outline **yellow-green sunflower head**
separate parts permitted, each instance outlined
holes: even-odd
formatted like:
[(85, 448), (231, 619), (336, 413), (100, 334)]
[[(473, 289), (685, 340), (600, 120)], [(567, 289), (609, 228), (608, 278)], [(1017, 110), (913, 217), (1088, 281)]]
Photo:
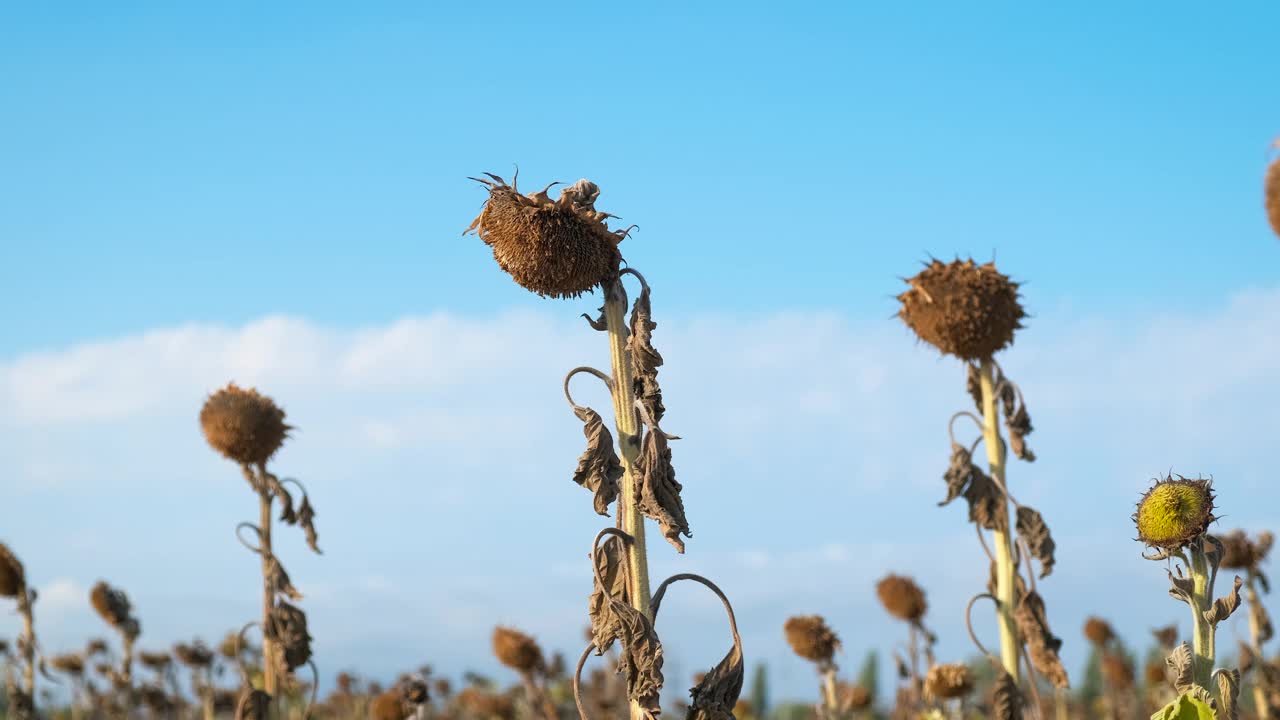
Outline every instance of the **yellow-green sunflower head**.
[(1138, 532), (1138, 540), (1149, 546), (1173, 550), (1184, 546), (1204, 533), (1215, 519), (1211, 481), (1204, 479), (1191, 479), (1171, 475), (1157, 482), (1142, 497), (1133, 516)]

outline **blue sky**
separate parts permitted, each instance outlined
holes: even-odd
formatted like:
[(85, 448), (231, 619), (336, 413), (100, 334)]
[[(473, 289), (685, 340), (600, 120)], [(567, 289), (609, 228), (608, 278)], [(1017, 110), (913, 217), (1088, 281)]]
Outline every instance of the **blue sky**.
[[(681, 433), (694, 538), (688, 561), (735, 584), (752, 640), (795, 695), (808, 691), (807, 669), (789, 666), (777, 629), (787, 613), (821, 611), (843, 621), (850, 651), (892, 641), (885, 628), (862, 629), (876, 572), (893, 569), (935, 573), (938, 612), (967, 598), (978, 551), (957, 512), (932, 507), (946, 450), (941, 421), (965, 403), (957, 365), (936, 359), (889, 319), (900, 283), (927, 255), (993, 257), (1025, 285), (1032, 321), (1005, 363), (1028, 390), (1042, 461), (1022, 471), (1064, 547), (1057, 578), (1063, 636), (1072, 642), (1104, 579), (1145, 594), (1173, 620), (1158, 568), (1130, 559), (1126, 506), (1148, 477), (1169, 468), (1216, 474), (1224, 504), (1246, 492), (1259, 501), (1232, 508), (1229, 521), (1261, 529), (1280, 495), (1264, 480), (1280, 396), (1278, 246), (1262, 217), (1260, 182), (1280, 120), (1274, 85), (1274, 3), (1147, 7), (919, 4), (668, 4), (630, 10), (612, 5), (228, 4), (199, 7), (152, 3), (0, 7), (0, 398), (0, 487), (6, 498), (5, 536), (55, 591), (49, 638), (67, 642), (94, 625), (74, 597), (107, 571), (135, 594), (158, 643), (191, 632), (181, 602), (200, 609), (199, 631), (213, 635), (252, 612), (252, 564), (228, 535), (249, 501), (237, 476), (202, 446), (192, 419), (204, 394), (230, 378), (264, 385), (303, 429), (280, 460), (314, 485), (325, 558), (285, 557), (333, 648), (351, 666), (384, 673), (427, 658), (448, 669), (487, 662), (482, 636), (492, 622), (515, 622), (565, 647), (577, 642), (586, 543), (596, 522), (567, 476), (582, 436), (556, 397), (559, 372), (603, 354), (573, 317), (596, 303), (539, 301), (498, 272), (482, 242), (461, 235), (485, 196), (464, 176), (519, 167), (528, 186), (588, 176), (604, 188), (599, 206), (641, 226), (622, 250), (653, 282), (674, 430)], [(721, 637), (690, 622), (673, 642), (688, 670), (721, 657)], [(516, 594), (502, 591), (506, 532), (520, 535)], [(954, 616), (938, 617), (948, 652), (969, 652)], [(1145, 616), (1132, 607), (1114, 611), (1140, 638)], [(352, 606), (379, 610), (366, 628), (345, 620)], [(47, 535), (74, 516), (76, 530)]]

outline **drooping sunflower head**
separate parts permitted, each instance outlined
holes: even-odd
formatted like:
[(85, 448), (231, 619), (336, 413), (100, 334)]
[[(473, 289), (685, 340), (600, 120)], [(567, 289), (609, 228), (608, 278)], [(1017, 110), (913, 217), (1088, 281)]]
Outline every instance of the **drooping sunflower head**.
[(974, 686), (974, 679), (971, 671), (967, 665), (960, 663), (938, 664), (930, 668), (925, 679), (925, 689), (926, 695), (934, 698), (947, 699), (963, 697), (969, 694)]
[(0, 543), (0, 597), (18, 597), (24, 590), (26, 584), (24, 567), (20, 560), (4, 543)]
[(784, 631), (787, 641), (798, 656), (821, 665), (827, 665), (833, 662), (834, 654), (840, 647), (840, 640), (829, 627), (822, 616), (816, 615), (792, 616), (784, 623)]
[(1108, 645), (1115, 636), (1114, 630), (1106, 620), (1095, 616), (1090, 616), (1086, 621), (1083, 630), (1085, 637), (1094, 645), (1099, 647)]
[(876, 588), (878, 597), (887, 612), (898, 619), (910, 622), (917, 622), (922, 620), (927, 610), (927, 603), (924, 591), (909, 577), (890, 574), (879, 581)]
[(901, 304), (898, 315), (920, 338), (943, 353), (969, 361), (984, 361), (1011, 344), (1025, 314), (1019, 300), (1018, 284), (999, 272), (992, 263), (978, 265), (972, 259), (958, 260), (949, 263), (933, 260), (917, 275), (905, 281), (911, 286), (897, 297)]
[(1138, 540), (1149, 546), (1173, 550), (1184, 546), (1203, 534), (1214, 520), (1214, 497), (1210, 479), (1192, 479), (1170, 475), (1156, 482), (1142, 497), (1133, 516), (1138, 532)]
[(499, 626), (493, 630), (492, 644), (495, 655), (503, 665), (522, 673), (529, 673), (545, 667), (542, 650), (534, 638), (514, 628)]

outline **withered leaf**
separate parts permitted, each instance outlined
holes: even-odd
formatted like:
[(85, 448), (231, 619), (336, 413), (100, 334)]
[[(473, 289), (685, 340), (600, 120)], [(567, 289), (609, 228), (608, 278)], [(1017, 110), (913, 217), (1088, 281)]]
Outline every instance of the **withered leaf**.
[(648, 618), (630, 606), (612, 601), (612, 610), (618, 618), (618, 634), (622, 649), (618, 662), (618, 672), (625, 675), (629, 699), (654, 716), (660, 714), (659, 695), (663, 682), (662, 670), (663, 660), (663, 648)]
[(1168, 676), (1175, 689), (1180, 693), (1187, 692), (1194, 684), (1193, 650), (1188, 643), (1184, 642), (1176, 646), (1165, 661), (1168, 669)]
[(1029, 656), (1033, 665), (1043, 675), (1057, 688), (1065, 688), (1069, 686), (1069, 680), (1058, 654), (1063, 641), (1051, 633), (1047, 621), (1047, 615), (1043, 601), (1037, 592), (1032, 591), (1025, 594), (1014, 613), (1014, 618), (1021, 636), (1026, 644)]
[(618, 495), (619, 489), (618, 481), (623, 475), (623, 469), (615, 449), (613, 437), (605, 425), (600, 414), (587, 407), (574, 407), (574, 412), (584, 424), (583, 432), (587, 440), (587, 447), (579, 459), (573, 478), (574, 482), (594, 493), (594, 510), (601, 515), (608, 515), (608, 507)]
[(1034, 462), (1036, 457), (1033, 451), (1026, 445), (1025, 436), (1030, 434), (1033, 429), (1025, 404), (1020, 404), (1012, 415), (1006, 418), (1006, 425), (1010, 438), (1010, 448), (1016, 457), (1027, 462)]
[(982, 401), (980, 373), (979, 367), (973, 363), (967, 363), (966, 391), (971, 395), (975, 408), (979, 416), (982, 416), (984, 411)]
[[(1014, 582), (1014, 588), (1013, 597), (1015, 606), (1020, 603), (1027, 590), (1025, 581), (1020, 573), (1016, 572), (1013, 574)], [(993, 596), (998, 596), (998, 565), (994, 562), (990, 562), (989, 567), (989, 575), (987, 587), (988, 592)]]
[(593, 579), (593, 589), (589, 599), (589, 614), (591, 625), (592, 641), (597, 649), (597, 654), (602, 654), (613, 645), (620, 631), (618, 627), (619, 619), (612, 609), (614, 604), (629, 605), (627, 568), (624, 544), (620, 537), (610, 536), (601, 542), (595, 553), (596, 575), (604, 581), (605, 587), (601, 586), (600, 579)]
[(663, 356), (652, 346), (652, 331), (658, 326), (652, 319), (650, 291), (647, 285), (643, 285), (640, 293), (633, 305), (630, 321), (630, 335), (628, 341), (628, 347), (631, 364), (633, 391), (636, 397), (644, 406), (650, 418), (656, 423), (660, 422), (665, 411), (661, 389), (657, 379), (658, 372), (657, 368), (663, 364)]
[(1176, 576), (1172, 571), (1167, 571), (1168, 577), (1171, 584), (1169, 591), (1170, 596), (1183, 602), (1192, 605), (1194, 593), (1194, 580), (1190, 577), (1184, 576), (1180, 567), (1178, 567)]
[(733, 710), (740, 696), (744, 682), (744, 665), (740, 646), (736, 642), (729, 652), (690, 692), (692, 700), (687, 720), (719, 720), (733, 717)]
[(937, 504), (944, 507), (956, 498), (960, 497), (969, 483), (976, 468), (972, 462), (971, 455), (966, 447), (953, 442), (950, 463), (944, 475), (944, 480), (947, 486), (947, 495), (945, 499)]
[(304, 530), (308, 546), (317, 554), (323, 554), (317, 545), (318, 537), (313, 521), (316, 514), (312, 505), (310, 504), (308, 495), (304, 493), (302, 502), (298, 510), (298, 521), (302, 526)]
[(273, 555), (270, 558), (270, 565), (269, 576), (271, 584), (275, 592), (284, 594), (290, 599), (296, 602), (302, 600), (303, 596), (292, 583), (289, 576), (277, 557)]
[(1214, 600), (1212, 607), (1203, 612), (1203, 616), (1206, 622), (1215, 625), (1229, 617), (1239, 606), (1241, 602), (1240, 591), (1243, 582), (1240, 577), (1236, 575), (1231, 592), (1227, 596)]
[(1030, 552), (1041, 564), (1041, 572), (1039, 576), (1041, 580), (1050, 574), (1055, 563), (1054, 553), (1056, 547), (1049, 530), (1040, 513), (1032, 508), (1025, 506), (1019, 506), (1016, 512), (1016, 530), (1018, 534), (1025, 542)]
[(235, 720), (267, 720), (272, 698), (260, 689), (249, 688), (243, 692), (238, 701), (235, 713)]
[(993, 720), (1022, 720), (1023, 714), (1023, 698), (1016, 683), (1008, 672), (1000, 667), (992, 692)]
[(670, 437), (655, 424), (646, 420), (647, 428), (645, 432), (640, 455), (637, 459), (636, 503), (642, 514), (657, 522), (664, 537), (681, 553), (686, 549), (681, 536), (691, 537), (680, 493), (682, 486), (676, 479), (668, 443)]
[(963, 494), (969, 505), (969, 519), (984, 529), (993, 530), (1007, 530), (1008, 514), (1003, 493), (992, 478), (975, 466), (973, 466), (969, 483)]
[(585, 313), (580, 316), (585, 318), (591, 327), (597, 331), (607, 331), (607, 325), (605, 317), (605, 310), (603, 306), (599, 309), (597, 318), (593, 318)]
[(277, 476), (271, 473), (267, 472), (265, 478), (268, 487), (272, 493), (281, 502), (281, 513), (279, 519), (283, 522), (289, 525), (295, 525), (298, 521), (298, 517), (293, 507), (293, 502), (292, 497), (280, 480)]
[(1233, 669), (1220, 669), (1214, 673), (1222, 702), (1218, 714), (1218, 720), (1239, 720), (1238, 702), (1240, 686), (1240, 671)]

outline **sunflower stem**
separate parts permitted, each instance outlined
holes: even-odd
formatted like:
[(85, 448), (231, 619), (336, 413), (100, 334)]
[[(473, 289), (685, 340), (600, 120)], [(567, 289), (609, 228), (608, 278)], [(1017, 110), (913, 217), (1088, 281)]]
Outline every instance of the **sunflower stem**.
[[(627, 545), (630, 605), (652, 621), (644, 520), (635, 500), (637, 494), (636, 463), (640, 446), (639, 425), (633, 389), (631, 365), (627, 345), (630, 332), (625, 320), (627, 297), (620, 278), (615, 278), (604, 283), (603, 290), (605, 298), (604, 313), (610, 348), (612, 379), (612, 396), (623, 475), (617, 510), (620, 529), (632, 538)], [(635, 702), (631, 702), (631, 716), (633, 720), (643, 720), (647, 713)]]
[(1190, 571), (1193, 581), (1193, 594), (1190, 604), (1193, 617), (1193, 674), (1195, 683), (1206, 689), (1212, 689), (1212, 674), (1215, 662), (1215, 626), (1204, 618), (1204, 613), (1212, 607), (1213, 597), (1212, 579), (1208, 559), (1204, 550), (1203, 537), (1198, 537), (1190, 543), (1188, 548), (1190, 556)]
[[(1260, 599), (1256, 586), (1256, 574), (1250, 570), (1245, 588), (1246, 592), (1246, 600), (1249, 606), (1249, 626), (1251, 650), (1259, 663), (1264, 657), (1262, 649), (1262, 632), (1258, 610), (1261, 606)], [(1261, 683), (1255, 682), (1252, 689), (1254, 697), (1255, 710), (1258, 716), (1258, 720), (1271, 720), (1270, 706), (1266, 699), (1265, 690)]]
[(272, 659), (272, 641), (266, 637), (265, 629), (269, 627), (269, 618), (274, 605), (275, 588), (273, 586), (271, 569), (272, 549), (271, 531), (272, 519), (272, 495), (265, 481), (263, 468), (259, 468), (260, 530), (260, 544), (263, 579), (263, 610), (262, 627), (264, 631), (262, 643), (262, 655), (263, 691), (275, 700), (277, 685)]
[(836, 668), (832, 665), (823, 671), (823, 694), (824, 704), (828, 712), (828, 717), (836, 717), (838, 710), (838, 697), (836, 683)]
[(23, 674), (24, 690), (34, 705), (35, 699), (35, 641), (32, 597), (34, 593), (24, 586), (19, 589), (18, 609), (22, 617), (23, 627), (23, 644), (22, 651), (24, 663)]
[[(997, 571), (997, 618), (1001, 643), (1001, 657), (1002, 665), (1016, 683), (1019, 679), (1019, 641), (1013, 616), (1015, 584), (1015, 568), (1012, 555), (1007, 499), (1002, 494), (995, 520), (999, 529), (993, 531)], [(997, 400), (995, 395), (993, 361), (989, 358), (982, 360), (979, 370), (983, 417), (984, 445), (987, 453), (991, 474), (1002, 487), (1007, 487), (1005, 473), (1005, 447), (998, 427)]]

